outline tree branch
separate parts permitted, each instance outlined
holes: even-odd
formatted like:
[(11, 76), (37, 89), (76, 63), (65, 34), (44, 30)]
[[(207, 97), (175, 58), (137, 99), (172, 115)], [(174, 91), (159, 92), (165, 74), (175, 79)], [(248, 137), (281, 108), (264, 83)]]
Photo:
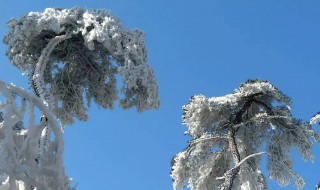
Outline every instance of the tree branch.
[(226, 172), (225, 173), (223, 176), (215, 178), (218, 180), (225, 180), (225, 182), (221, 185), (220, 190), (231, 190), (234, 178), (235, 178), (237, 173), (239, 172), (240, 168), (241, 165), (249, 159), (254, 157), (259, 156), (263, 154), (269, 154), (266, 152), (257, 152), (259, 153), (255, 153), (248, 156), (242, 160), (232, 168)]
[(233, 183), (234, 180), (239, 171), (240, 167), (239, 162), (240, 164), (241, 157), (240, 159), (240, 154), (238, 148), (235, 137), (235, 133), (237, 132), (241, 125), (240, 126), (235, 128), (235, 126), (237, 126), (242, 123), (243, 114), (247, 112), (248, 108), (250, 108), (253, 102), (254, 98), (254, 97), (259, 96), (264, 94), (260, 92), (258, 93), (252, 94), (243, 98), (244, 99), (249, 99), (244, 104), (242, 108), (237, 112), (235, 117), (232, 123), (234, 125), (230, 125), (228, 133), (228, 138), (229, 148), (233, 158), (233, 162), (235, 166), (238, 166), (229, 171), (224, 183), (222, 190), (231, 190)]
[(238, 168), (245, 162), (249, 159), (254, 157), (259, 156), (263, 154), (270, 154), (266, 152), (260, 152), (252, 154), (251, 154), (242, 160), (235, 166), (231, 169), (226, 172), (222, 177), (218, 177), (215, 179), (220, 180), (225, 178), (227, 173), (230, 171), (234, 170)]
[[(254, 102), (258, 104), (264, 106), (262, 107), (266, 108), (268, 113), (272, 116), (276, 117), (277, 114), (274, 113), (270, 107), (265, 104), (265, 103), (255, 99), (253, 99)], [(285, 128), (290, 129), (296, 129), (296, 127), (291, 127), (284, 124), (276, 118), (275, 119), (275, 120), (277, 123)]]
[(50, 110), (51, 103), (47, 96), (50, 96), (50, 93), (48, 93), (46, 87), (45, 89), (44, 75), (45, 69), (48, 61), (52, 52), (56, 46), (57, 45), (62, 41), (67, 39), (71, 37), (71, 34), (67, 33), (67, 34), (59, 36), (57, 36), (54, 38), (50, 39), (50, 40), (46, 47), (41, 54), (36, 65), (32, 78), (32, 84), (35, 86), (32, 86), (36, 94), (44, 101), (45, 105), (49, 107)]
[(195, 139), (195, 140), (190, 141), (190, 145), (193, 145), (203, 141), (215, 139), (227, 139), (227, 137), (223, 136), (210, 136), (208, 137)]

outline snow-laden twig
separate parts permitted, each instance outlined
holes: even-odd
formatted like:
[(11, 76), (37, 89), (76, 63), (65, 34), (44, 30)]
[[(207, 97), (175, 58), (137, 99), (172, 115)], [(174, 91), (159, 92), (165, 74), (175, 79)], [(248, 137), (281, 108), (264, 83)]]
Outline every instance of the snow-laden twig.
[(311, 125), (315, 124), (320, 121), (320, 112), (318, 113), (311, 118), (309, 122)]
[(210, 136), (208, 137), (200, 138), (190, 141), (190, 145), (193, 145), (204, 141), (216, 139), (227, 139), (227, 137), (225, 136)]
[(225, 173), (224, 175), (220, 177), (216, 177), (217, 180), (221, 180), (226, 178), (225, 177), (231, 173), (233, 173), (231, 172), (237, 169), (245, 162), (249, 159), (254, 157), (259, 156), (263, 154), (269, 154), (266, 152), (257, 152), (259, 153), (255, 153), (248, 156), (243, 159), (236, 165)]

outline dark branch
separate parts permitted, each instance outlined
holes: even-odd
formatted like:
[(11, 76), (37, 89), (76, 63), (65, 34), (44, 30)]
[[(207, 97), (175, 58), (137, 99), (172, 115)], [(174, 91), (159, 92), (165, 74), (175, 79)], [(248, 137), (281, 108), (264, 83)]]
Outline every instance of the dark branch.
[[(253, 94), (252, 94), (243, 98), (243, 99), (247, 100), (242, 107), (235, 115), (234, 121), (230, 122), (234, 125), (227, 125), (229, 126), (228, 137), (229, 148), (231, 152), (233, 158), (233, 162), (235, 166), (240, 162), (241, 158), (240, 159), (240, 154), (238, 148), (235, 137), (236, 133), (240, 127), (241, 126), (239, 126), (235, 128), (233, 127), (239, 125), (243, 120), (243, 116), (246, 112), (247, 117), (248, 115), (248, 110), (251, 106), (254, 100), (254, 96), (255, 97), (262, 95), (265, 95), (261, 92)], [(233, 169), (228, 172), (226, 176), (224, 184), (222, 185), (222, 189), (225, 190), (231, 190), (233, 185), (234, 180), (239, 172), (240, 170), (240, 166), (238, 167)]]

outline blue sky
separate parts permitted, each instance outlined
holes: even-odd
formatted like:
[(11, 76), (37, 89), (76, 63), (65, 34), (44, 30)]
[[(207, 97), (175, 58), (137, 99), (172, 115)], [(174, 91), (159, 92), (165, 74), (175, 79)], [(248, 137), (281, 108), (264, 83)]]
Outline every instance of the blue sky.
[[(153, 67), (160, 87), (159, 91), (161, 102), (161, 109), (138, 113), (133, 109), (124, 111), (116, 107), (114, 110), (100, 110), (92, 105), (89, 114), (90, 119), (86, 122), (78, 122), (73, 126), (67, 127), (64, 134), (65, 140), (64, 161), (67, 173), (78, 185), (78, 190), (98, 189), (119, 190), (163, 190), (172, 189), (170, 176), (170, 159), (186, 146), (188, 138), (182, 134), (186, 127), (181, 125), (181, 106), (186, 104), (191, 96), (200, 93), (208, 97), (224, 95), (231, 92), (247, 79), (258, 78), (268, 80), (293, 99), (293, 115), (306, 121), (320, 109), (319, 103), (320, 65), (319, 49), (320, 39), (320, 1), (315, 0), (297, 1), (299, 0), (223, 1), (201, 0), (197, 1), (177, 0), (63, 0), (13, 0), (7, 1), (1, 0), (0, 5), (0, 33), (1, 39), (7, 31), (4, 23), (12, 17), (18, 17), (31, 11), (42, 11), (47, 7), (55, 7), (70, 8), (76, 6), (87, 8), (112, 9), (112, 14), (120, 18), (124, 26), (142, 29), (146, 34), (145, 40), (148, 51), (148, 62)], [(313, 189), (320, 178), (320, 156), (319, 145), (316, 145), (314, 151), (316, 158), (314, 164), (305, 163), (293, 153), (295, 169), (307, 182), (305, 189)], [(1, 42), (0, 47), (1, 64), (0, 79), (27, 88), (27, 79), (22, 76), (20, 72), (11, 65), (5, 55), (6, 46)], [(269, 189), (280, 189), (274, 181), (269, 181)], [(294, 189), (290, 184), (286, 189)]]

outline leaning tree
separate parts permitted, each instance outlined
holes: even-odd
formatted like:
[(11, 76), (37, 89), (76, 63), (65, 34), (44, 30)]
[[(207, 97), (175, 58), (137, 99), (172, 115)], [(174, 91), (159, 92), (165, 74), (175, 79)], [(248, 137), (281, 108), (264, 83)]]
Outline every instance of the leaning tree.
[(268, 189), (265, 178), (261, 171), (260, 166), (261, 159), (260, 155), (267, 154), (267, 167), (270, 178), (275, 180), (281, 186), (287, 186), (292, 178), (296, 189), (301, 189), (305, 184), (303, 179), (293, 171), (290, 152), (294, 146), (303, 160), (313, 160), (314, 156), (310, 151), (313, 142), (320, 143), (320, 137), (319, 133), (313, 130), (311, 126), (319, 119), (319, 114), (312, 118), (310, 123), (303, 122), (300, 120), (292, 117), (290, 110), (292, 100), (267, 81), (253, 80), (248, 80), (232, 93), (221, 97), (206, 98), (202, 95), (193, 96), (188, 104), (182, 107), (184, 111), (182, 118), (183, 122), (187, 127), (186, 134), (190, 135), (192, 139), (189, 142), (187, 147), (173, 158), (171, 176), (173, 179), (174, 190), (183, 189), (187, 183), (188, 187), (193, 190), (212, 190), (216, 189), (225, 190), (264, 190)]
[[(105, 10), (87, 10), (79, 8), (66, 9), (54, 8), (49, 8), (42, 12), (31, 12), (18, 19), (12, 19), (7, 22), (8, 32), (3, 41), (8, 47), (6, 53), (11, 63), (28, 76), (30, 87), (33, 93), (28, 92), (11, 84), (0, 82), (0, 91), (3, 96), (0, 103), (0, 176), (1, 190), (23, 190), (36, 189), (56, 190), (73, 189), (69, 186), (70, 181), (65, 174), (62, 159), (63, 145), (62, 130), (64, 126), (73, 124), (75, 118), (85, 121), (88, 117), (87, 110), (92, 101), (102, 108), (112, 109), (115, 101), (119, 99), (117, 86), (123, 85), (120, 90), (122, 94), (119, 103), (122, 108), (127, 109), (135, 106), (139, 112), (148, 109), (158, 108), (159, 103), (157, 90), (158, 86), (151, 68), (147, 63), (147, 56), (142, 31), (132, 30), (122, 27), (118, 19)], [(118, 79), (118, 74), (122, 79), (122, 83)]]

